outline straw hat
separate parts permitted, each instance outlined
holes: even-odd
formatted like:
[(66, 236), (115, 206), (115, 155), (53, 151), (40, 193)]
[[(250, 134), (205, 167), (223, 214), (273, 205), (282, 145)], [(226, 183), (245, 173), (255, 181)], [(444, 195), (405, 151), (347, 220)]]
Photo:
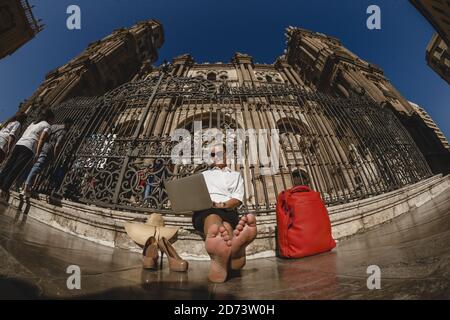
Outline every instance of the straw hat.
[(145, 223), (125, 223), (124, 226), (127, 233), (130, 238), (137, 243), (143, 247), (150, 236), (154, 236), (158, 240), (163, 237), (169, 240), (175, 236), (179, 229), (179, 227), (165, 227), (164, 220), (161, 214), (152, 213)]

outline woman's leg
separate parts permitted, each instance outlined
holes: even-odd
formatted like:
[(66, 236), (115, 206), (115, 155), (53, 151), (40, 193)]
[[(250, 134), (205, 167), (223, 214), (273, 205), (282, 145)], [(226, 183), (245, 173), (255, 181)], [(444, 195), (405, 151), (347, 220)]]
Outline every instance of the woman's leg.
[(32, 151), (25, 147), (19, 145), (15, 147), (11, 156), (8, 160), (5, 166), (0, 175), (0, 189), (4, 191), (4, 192), (8, 192), (15, 179), (19, 176), (22, 171), (27, 165), (31, 159), (32, 159), (33, 155)]
[(6, 163), (0, 174), (0, 189), (4, 191), (8, 191), (3, 188), (5, 180), (7, 179), (9, 174), (11, 171), (12, 167), (14, 164), (16, 160), (18, 154), (16, 150), (16, 148), (14, 148), (10, 157)]
[(220, 216), (215, 214), (210, 214), (205, 218), (204, 223), (204, 234), (206, 235), (210, 227), (215, 224), (216, 225), (220, 227), (225, 227), (226, 231), (228, 231), (230, 238), (233, 230), (230, 224), (226, 222), (224, 222)]
[(5, 158), (5, 156), (6, 156), (4, 151), (1, 149), (0, 150), (0, 165), (2, 163)]
[(231, 252), (231, 237), (223, 223), (223, 221), (220, 216), (213, 214), (209, 214), (204, 220), (205, 246), (206, 250), (210, 256), (211, 260), (210, 271), (208, 276), (209, 280), (216, 283), (220, 283), (225, 281), (228, 275), (228, 270)]
[(31, 170), (33, 167), (33, 166), (30, 162), (21, 172), (21, 173), (15, 180), (15, 184), (17, 187), (18, 188), (22, 187), (23, 183), (26, 181), (28, 174)]
[(47, 160), (48, 160), (46, 152), (41, 152), (37, 161), (27, 173), (28, 173), (24, 183), (25, 183), (24, 189), (26, 192), (31, 191), (33, 185), (35, 180), (36, 176), (41, 173), (47, 164)]

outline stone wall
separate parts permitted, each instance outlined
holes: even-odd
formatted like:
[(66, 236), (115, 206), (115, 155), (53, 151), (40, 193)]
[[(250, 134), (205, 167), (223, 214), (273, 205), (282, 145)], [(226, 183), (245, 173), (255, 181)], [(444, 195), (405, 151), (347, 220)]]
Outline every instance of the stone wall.
[[(51, 226), (73, 235), (108, 246), (132, 250), (137, 252), (141, 250), (126, 234), (123, 227), (124, 222), (135, 220), (142, 220), (146, 217), (141, 214), (114, 210), (76, 203), (64, 200), (59, 204), (50, 204), (43, 195), (38, 199), (32, 199), (27, 203), (22, 202), (18, 194), (13, 192), (9, 202), (13, 208), (27, 212), (28, 216)], [(420, 182), (395, 191), (359, 201), (341, 205), (330, 207), (329, 212), (333, 230), (333, 236), (338, 240), (348, 237), (389, 221), (398, 216), (424, 204), (446, 190), (450, 187), (450, 176), (438, 175)], [(195, 260), (207, 258), (200, 235), (196, 234), (191, 227), (191, 215), (164, 215), (166, 225), (181, 227), (174, 245), (184, 258)], [(275, 255), (276, 245), (276, 218), (274, 213), (258, 216), (258, 223), (259, 233), (257, 238), (248, 248), (249, 258), (257, 258)], [(8, 210), (9, 214), (13, 215), (18, 214), (13, 210)]]

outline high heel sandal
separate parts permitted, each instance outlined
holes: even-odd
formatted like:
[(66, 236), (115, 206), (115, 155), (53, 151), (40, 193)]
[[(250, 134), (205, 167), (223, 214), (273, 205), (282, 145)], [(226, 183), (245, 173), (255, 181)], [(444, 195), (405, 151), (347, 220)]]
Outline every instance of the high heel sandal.
[(158, 267), (158, 257), (159, 259), (158, 245), (156, 240), (155, 237), (151, 236), (152, 237), (149, 237), (144, 246), (143, 253), (143, 268), (146, 269), (152, 269), (156, 270)]
[[(162, 237), (158, 242), (158, 245), (162, 253), (162, 257), (164, 254), (167, 256), (169, 264), (169, 269), (172, 271), (183, 272), (187, 271), (188, 267), (188, 262), (182, 259), (178, 254), (175, 249), (171, 244), (166, 238)], [(161, 260), (161, 267), (162, 265), (162, 258)]]

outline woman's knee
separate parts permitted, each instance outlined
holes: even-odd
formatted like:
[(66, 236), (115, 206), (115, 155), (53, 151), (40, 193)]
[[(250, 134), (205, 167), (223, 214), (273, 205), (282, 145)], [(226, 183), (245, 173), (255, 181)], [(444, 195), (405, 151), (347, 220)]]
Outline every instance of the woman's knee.
[(203, 221), (203, 225), (204, 233), (206, 234), (209, 228), (213, 225), (223, 226), (223, 222), (222, 218), (218, 215), (214, 214), (211, 214), (205, 217)]
[(204, 223), (206, 224), (209, 223), (213, 223), (218, 224), (216, 223), (222, 224), (223, 222), (222, 218), (219, 215), (215, 214), (210, 214), (204, 219)]

